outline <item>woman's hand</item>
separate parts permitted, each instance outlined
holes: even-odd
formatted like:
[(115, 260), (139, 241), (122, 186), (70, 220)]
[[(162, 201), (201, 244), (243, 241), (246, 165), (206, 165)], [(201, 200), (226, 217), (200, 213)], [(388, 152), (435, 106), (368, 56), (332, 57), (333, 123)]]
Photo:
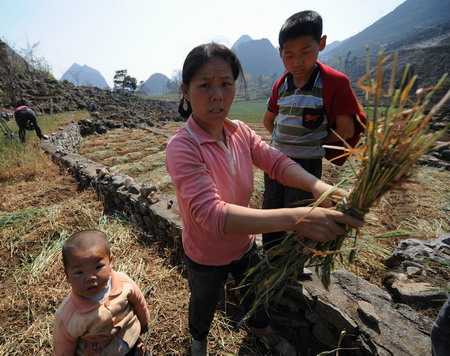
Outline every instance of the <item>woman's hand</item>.
[(293, 227), (293, 231), (295, 231), (300, 235), (316, 241), (323, 242), (330, 241), (345, 233), (345, 224), (355, 228), (361, 227), (364, 223), (351, 216), (338, 211), (317, 207), (315, 208), (293, 208), (293, 213), (298, 215)]

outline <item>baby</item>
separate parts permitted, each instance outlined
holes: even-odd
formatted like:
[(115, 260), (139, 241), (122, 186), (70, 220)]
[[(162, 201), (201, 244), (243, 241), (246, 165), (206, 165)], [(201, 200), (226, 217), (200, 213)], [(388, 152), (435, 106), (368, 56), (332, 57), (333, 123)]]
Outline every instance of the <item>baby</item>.
[(54, 351), (55, 355), (149, 355), (139, 337), (140, 333), (148, 331), (149, 312), (142, 292), (133, 280), (124, 273), (114, 271), (112, 263), (113, 259), (107, 236), (103, 232), (95, 230), (85, 230), (74, 234), (63, 244), (62, 253), (64, 268), (67, 279), (71, 286), (72, 291), (65, 299), (56, 312), (53, 333)]

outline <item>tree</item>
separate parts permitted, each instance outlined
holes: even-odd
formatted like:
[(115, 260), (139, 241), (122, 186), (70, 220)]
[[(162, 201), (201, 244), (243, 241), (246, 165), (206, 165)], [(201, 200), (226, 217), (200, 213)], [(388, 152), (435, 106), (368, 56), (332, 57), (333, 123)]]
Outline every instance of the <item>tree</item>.
[(167, 94), (179, 94), (180, 92), (180, 85), (182, 81), (182, 74), (181, 70), (174, 70), (172, 73), (172, 77), (167, 83), (167, 85), (166, 90)]
[(77, 66), (76, 68), (72, 69), (69, 70), (67, 74), (71, 76), (72, 76), (73, 80), (75, 81), (75, 85), (78, 86), (80, 85), (80, 79), (81, 71), (81, 67)]
[(38, 49), (40, 44), (39, 42), (31, 43), (27, 40), (26, 47), (17, 51), (25, 60), (30, 66), (30, 71), (44, 78), (53, 77), (51, 73), (51, 68), (45, 58), (38, 55)]
[(126, 69), (122, 70), (118, 70), (116, 71), (113, 79), (114, 79), (114, 88), (117, 89), (127, 90), (132, 91), (136, 90), (137, 86), (137, 79), (128, 75)]

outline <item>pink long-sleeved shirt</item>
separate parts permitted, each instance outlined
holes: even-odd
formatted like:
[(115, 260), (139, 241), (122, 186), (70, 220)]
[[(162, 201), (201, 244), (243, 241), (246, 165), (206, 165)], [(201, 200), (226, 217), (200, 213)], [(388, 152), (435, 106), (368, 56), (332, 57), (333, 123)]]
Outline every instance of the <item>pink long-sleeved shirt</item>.
[(247, 207), (253, 191), (253, 165), (268, 173), (270, 177), (284, 184), (283, 173), (288, 166), (295, 163), (277, 150), (269, 146), (252, 130), (242, 122), (227, 120), (223, 123), (226, 145), (218, 141), (202, 129), (191, 116), (183, 127), (179, 129), (169, 142), (166, 151), (166, 167), (175, 186), (183, 225), (182, 241), (184, 250), (188, 257), (199, 264), (208, 265), (225, 265), (241, 257), (254, 242), (254, 235), (245, 235), (225, 234), (224, 229), (229, 203)]

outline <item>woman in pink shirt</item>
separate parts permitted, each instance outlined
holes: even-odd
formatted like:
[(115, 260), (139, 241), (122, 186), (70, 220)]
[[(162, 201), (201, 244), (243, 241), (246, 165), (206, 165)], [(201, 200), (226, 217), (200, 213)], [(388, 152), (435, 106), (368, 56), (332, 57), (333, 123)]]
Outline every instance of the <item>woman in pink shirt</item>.
[[(253, 188), (253, 164), (284, 185), (311, 191), (316, 198), (332, 187), (305, 171), (302, 167), (262, 141), (248, 126), (238, 120), (230, 121), (227, 116), (234, 98), (236, 81), (243, 71), (236, 55), (229, 49), (222, 45), (211, 43), (198, 46), (191, 51), (184, 62), (181, 88), (183, 96), (179, 109), (180, 114), (187, 119), (186, 123), (173, 137), (168, 144), (166, 152), (166, 167), (175, 186), (183, 225), (182, 239), (191, 295), (189, 305), (189, 328), (193, 338), (191, 350), (191, 355), (207, 355), (207, 337), (223, 283), (230, 272), (239, 284), (246, 271), (257, 263), (258, 256), (254, 252), (255, 238), (254, 234), (279, 231), (296, 231), (303, 236), (319, 241), (331, 240), (344, 233), (341, 223), (357, 227), (363, 225), (360, 221), (339, 212), (322, 208), (313, 209), (305, 207), (268, 210), (252, 209), (248, 207)], [(295, 349), (271, 328), (267, 312), (262, 308), (248, 321), (255, 334), (266, 339), (275, 351), (284, 355), (295, 355)], [(244, 298), (242, 303), (246, 308), (252, 303), (251, 298)], [(344, 195), (344, 191), (338, 190), (337, 194)]]

